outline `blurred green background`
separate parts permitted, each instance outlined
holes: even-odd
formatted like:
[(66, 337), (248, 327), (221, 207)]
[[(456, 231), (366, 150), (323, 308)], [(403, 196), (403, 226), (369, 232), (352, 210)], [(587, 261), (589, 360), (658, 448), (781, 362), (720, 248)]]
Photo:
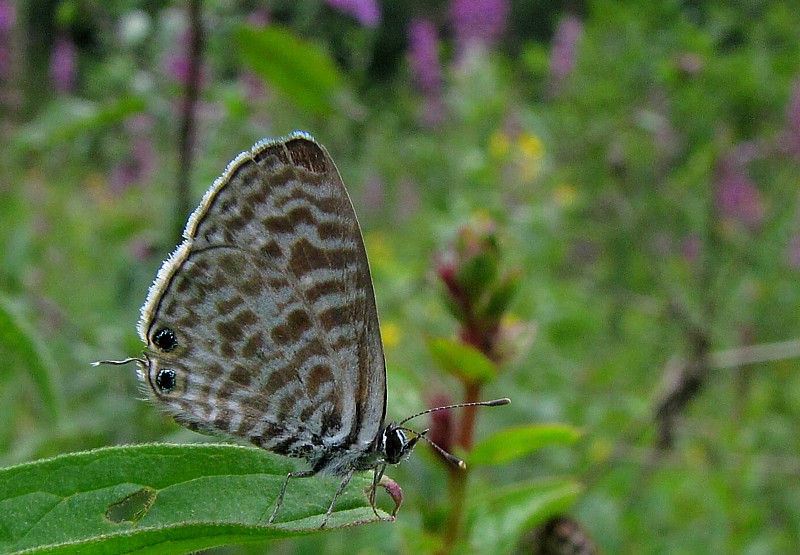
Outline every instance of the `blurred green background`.
[[(514, 404), (480, 413), (476, 438), (511, 425), (542, 422), (570, 423), (585, 432), (578, 445), (544, 450), (511, 465), (481, 469), (470, 477), (470, 496), (522, 480), (558, 475), (575, 475), (586, 488), (569, 512), (604, 553), (795, 553), (800, 542), (800, 374), (798, 337), (800, 257), (800, 13), (794, 0), (685, 2), (664, 0), (547, 2), (522, 0), (205, 2), (200, 4), (199, 95), (186, 120), (193, 26), (188, 5), (158, 1), (0, 1), (0, 355), (0, 460), (3, 466), (100, 446), (155, 441), (209, 441), (175, 424), (142, 398), (132, 368), (90, 368), (91, 360), (138, 356), (137, 313), (159, 264), (173, 248), (189, 211), (231, 158), (259, 139), (306, 129), (328, 148), (350, 190), (367, 242), (384, 337), (389, 378), (389, 418), (401, 418), (437, 401), (463, 399), (461, 383), (436, 367), (425, 338), (453, 336), (457, 327), (445, 304), (436, 264), (465, 225), (494, 225), (503, 267), (519, 273), (520, 284), (508, 322), (513, 355), (482, 393), (485, 398), (510, 396)], [(245, 552), (410, 553), (430, 550), (440, 529), (447, 495), (446, 472), (426, 448), (390, 472), (407, 496), (398, 521), (249, 548)], [(181, 162), (180, 146), (188, 137), (191, 165)], [(178, 187), (181, 176), (191, 183), (185, 198)]]

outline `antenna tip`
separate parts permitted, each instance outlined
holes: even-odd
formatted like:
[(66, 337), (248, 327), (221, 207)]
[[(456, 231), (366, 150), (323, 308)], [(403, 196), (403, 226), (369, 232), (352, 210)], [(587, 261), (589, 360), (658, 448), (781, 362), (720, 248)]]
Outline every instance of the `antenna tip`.
[(504, 405), (512, 403), (511, 402), (510, 398), (500, 398), (502, 399), (498, 399), (491, 401), (487, 402), (487, 406), (499, 406)]
[(441, 448), (437, 445), (436, 447), (447, 460), (452, 464), (462, 469), (466, 469), (466, 465), (464, 461), (458, 457), (449, 453), (445, 451), (441, 450)]

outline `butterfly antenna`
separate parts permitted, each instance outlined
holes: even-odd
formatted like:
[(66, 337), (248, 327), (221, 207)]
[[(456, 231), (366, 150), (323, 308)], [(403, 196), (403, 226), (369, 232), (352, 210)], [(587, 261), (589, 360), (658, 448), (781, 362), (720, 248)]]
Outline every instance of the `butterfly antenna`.
[(127, 364), (131, 362), (136, 362), (146, 367), (147, 363), (145, 360), (133, 357), (130, 357), (123, 360), (107, 360), (92, 362), (91, 365), (95, 367), (102, 365), (123, 365)]
[(456, 404), (432, 408), (423, 411), (408, 417), (400, 421), (397, 425), (401, 425), (417, 417), (430, 413), (445, 410), (474, 406), (487, 406), (492, 407), (506, 405), (512, 401), (508, 398), (502, 398), (489, 401), (473, 402)]
[(463, 470), (466, 469), (466, 463), (461, 459), (444, 450), (443, 448), (428, 438), (426, 434), (430, 431), (427, 429), (421, 432), (405, 427), (400, 426), (397, 428), (405, 431), (416, 434), (417, 438), (421, 438), (429, 444), (443, 456), (447, 461)]

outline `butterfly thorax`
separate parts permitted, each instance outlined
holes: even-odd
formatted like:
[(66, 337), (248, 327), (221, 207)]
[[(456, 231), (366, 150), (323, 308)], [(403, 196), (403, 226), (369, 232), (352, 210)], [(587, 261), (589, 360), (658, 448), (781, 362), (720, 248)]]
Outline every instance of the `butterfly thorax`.
[(408, 440), (403, 430), (396, 423), (390, 423), (383, 428), (370, 445), (363, 449), (352, 446), (331, 447), (315, 449), (305, 456), (316, 472), (337, 475), (346, 474), (350, 469), (363, 470), (368, 470), (384, 464), (396, 464), (408, 456), (421, 436), (416, 436)]

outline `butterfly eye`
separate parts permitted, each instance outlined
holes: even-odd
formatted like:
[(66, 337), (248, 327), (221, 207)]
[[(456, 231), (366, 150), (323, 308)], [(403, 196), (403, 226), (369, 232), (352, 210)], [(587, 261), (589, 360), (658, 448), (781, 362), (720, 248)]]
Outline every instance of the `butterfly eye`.
[(177, 345), (177, 339), (175, 333), (169, 328), (161, 328), (153, 334), (152, 339), (153, 344), (161, 350), (165, 352), (168, 352), (174, 349)]
[(170, 393), (175, 388), (176, 382), (176, 375), (174, 370), (168, 369), (163, 369), (158, 371), (155, 381), (157, 386), (162, 393)]

